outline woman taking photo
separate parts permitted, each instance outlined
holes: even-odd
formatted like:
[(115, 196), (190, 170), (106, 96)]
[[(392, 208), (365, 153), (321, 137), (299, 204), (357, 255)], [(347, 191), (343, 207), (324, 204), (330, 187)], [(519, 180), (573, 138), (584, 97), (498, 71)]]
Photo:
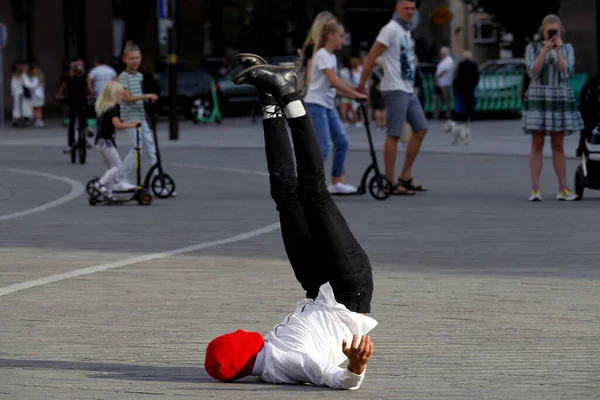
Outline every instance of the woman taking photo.
[(530, 161), (531, 176), (533, 187), (529, 201), (541, 201), (540, 180), (543, 161), (543, 150), (546, 135), (550, 136), (554, 168), (558, 179), (559, 189), (556, 199), (564, 201), (576, 200), (577, 196), (568, 189), (566, 175), (566, 164), (564, 150), (564, 136), (580, 131), (583, 127), (583, 122), (569, 84), (569, 77), (574, 73), (575, 55), (572, 45), (563, 42), (564, 29), (560, 18), (555, 15), (549, 15), (544, 18), (540, 29), (544, 40), (539, 42), (531, 43), (527, 46), (526, 53), (527, 72), (531, 80), (525, 96), (522, 126), (526, 134), (532, 134)]

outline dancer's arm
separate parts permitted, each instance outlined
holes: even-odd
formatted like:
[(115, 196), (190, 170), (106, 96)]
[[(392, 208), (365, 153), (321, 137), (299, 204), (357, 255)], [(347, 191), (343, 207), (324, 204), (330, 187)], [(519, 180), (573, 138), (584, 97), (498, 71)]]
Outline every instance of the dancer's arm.
[(290, 380), (276, 381), (273, 383), (311, 383), (318, 386), (344, 390), (356, 390), (360, 388), (365, 377), (366, 369), (360, 374), (353, 373), (349, 369), (331, 365), (319, 354), (293, 353), (289, 352), (286, 356), (286, 360), (282, 360), (281, 365), (285, 367), (285, 374)]
[(359, 92), (353, 88), (340, 78), (336, 74), (333, 69), (329, 68), (324, 70), (326, 76), (332, 87), (338, 90), (338, 94), (344, 97), (355, 99), (365, 99), (368, 97), (364, 94)]
[(319, 353), (313, 354), (304, 353), (300, 354), (290, 352), (286, 353), (285, 359), (279, 360), (278, 364), (285, 367), (285, 374), (295, 382), (300, 383), (305, 383), (309, 382), (319, 386), (329, 387), (334, 389), (353, 390), (359, 389), (365, 377), (366, 370), (366, 366), (373, 351), (373, 346), (369, 336), (363, 336), (357, 346), (358, 336), (354, 335), (351, 346), (347, 346), (345, 339), (342, 344), (342, 350), (349, 359), (348, 368), (343, 368), (331, 365)]

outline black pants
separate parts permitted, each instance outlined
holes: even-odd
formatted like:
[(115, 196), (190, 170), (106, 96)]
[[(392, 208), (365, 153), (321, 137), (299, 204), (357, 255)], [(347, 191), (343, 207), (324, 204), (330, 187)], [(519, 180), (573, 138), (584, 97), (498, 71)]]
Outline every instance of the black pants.
[(468, 90), (466, 91), (459, 91), (460, 95), (462, 110), (462, 116), (464, 119), (464, 121), (470, 121), (472, 117), (474, 106), (474, 90)]
[(363, 313), (369, 313), (373, 289), (372, 271), (369, 258), (350, 230), (327, 189), (321, 153), (310, 118), (306, 115), (301, 117), (287, 120), (291, 130), (297, 165), (297, 175), (294, 166), (293, 151), (288, 137), (285, 118), (264, 119), (265, 144), (272, 199), (275, 201), (279, 215), (284, 246), (296, 277), (306, 291), (308, 298), (315, 298), (321, 285), (327, 282), (331, 284), (336, 300), (352, 311)]
[(81, 127), (87, 127), (86, 110), (85, 106), (75, 105), (69, 105), (69, 115), (68, 138), (68, 146), (72, 146), (78, 140), (75, 136), (76, 119)]

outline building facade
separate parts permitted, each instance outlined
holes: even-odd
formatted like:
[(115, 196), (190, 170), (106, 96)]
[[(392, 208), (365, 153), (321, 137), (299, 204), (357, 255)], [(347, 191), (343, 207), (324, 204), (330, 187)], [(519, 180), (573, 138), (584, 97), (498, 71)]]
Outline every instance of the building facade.
[[(18, 61), (32, 62), (41, 65), (47, 80), (47, 99), (57, 92), (63, 62), (78, 58), (88, 61), (96, 57), (103, 57), (108, 61), (119, 60), (124, 40), (131, 39), (140, 44), (145, 59), (155, 62), (158, 68), (162, 68), (157, 11), (157, 0), (2, 0), (0, 4), (0, 22), (7, 26), (9, 39), (4, 51), (5, 105), (11, 108), (10, 87), (11, 65)], [(391, 17), (397, 0), (315, 0), (293, 1), (265, 0), (175, 0), (177, 12), (176, 27), (179, 59), (186, 68), (206, 67), (210, 63), (220, 63), (227, 49), (260, 52), (267, 55), (280, 55), (292, 53), (300, 45), (316, 14), (325, 9), (330, 10), (340, 17), (348, 32), (349, 46), (344, 51), (355, 55), (368, 50), (381, 28)], [(484, 13), (470, 11), (461, 0), (419, 0), (420, 20), (415, 36), (418, 57), (423, 62), (436, 62), (440, 47), (447, 45), (457, 57), (465, 48), (472, 50), (477, 61), (481, 62), (502, 55), (489, 16)], [(567, 40), (575, 46), (577, 70), (596, 76), (600, 68), (600, 0), (563, 0), (561, 13), (567, 33)]]

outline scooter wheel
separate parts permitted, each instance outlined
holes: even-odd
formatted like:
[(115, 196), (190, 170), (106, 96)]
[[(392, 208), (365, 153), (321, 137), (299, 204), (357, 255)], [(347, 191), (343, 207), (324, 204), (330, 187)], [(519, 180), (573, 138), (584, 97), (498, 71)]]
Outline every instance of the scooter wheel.
[(377, 200), (386, 200), (391, 194), (391, 189), (392, 185), (390, 180), (385, 175), (379, 174), (375, 174), (370, 180), (368, 186), (369, 193)]
[(89, 204), (92, 206), (95, 206), (99, 201), (97, 197), (95, 196), (90, 196), (89, 200)]
[(138, 203), (141, 205), (148, 206), (152, 204), (152, 201), (153, 199), (151, 194), (145, 191), (141, 193), (138, 199)]
[(581, 165), (580, 165), (576, 168), (574, 183), (575, 181), (575, 192), (578, 197), (578, 201), (583, 199), (584, 190), (585, 186), (585, 178), (583, 173), (583, 169)]
[(153, 178), (150, 186), (153, 194), (157, 197), (163, 199), (171, 197), (175, 190), (175, 184), (172, 178), (167, 174), (158, 174)]
[(95, 192), (94, 185), (99, 179), (98, 177), (94, 177), (87, 183), (86, 188), (86, 192), (89, 196), (93, 196)]

